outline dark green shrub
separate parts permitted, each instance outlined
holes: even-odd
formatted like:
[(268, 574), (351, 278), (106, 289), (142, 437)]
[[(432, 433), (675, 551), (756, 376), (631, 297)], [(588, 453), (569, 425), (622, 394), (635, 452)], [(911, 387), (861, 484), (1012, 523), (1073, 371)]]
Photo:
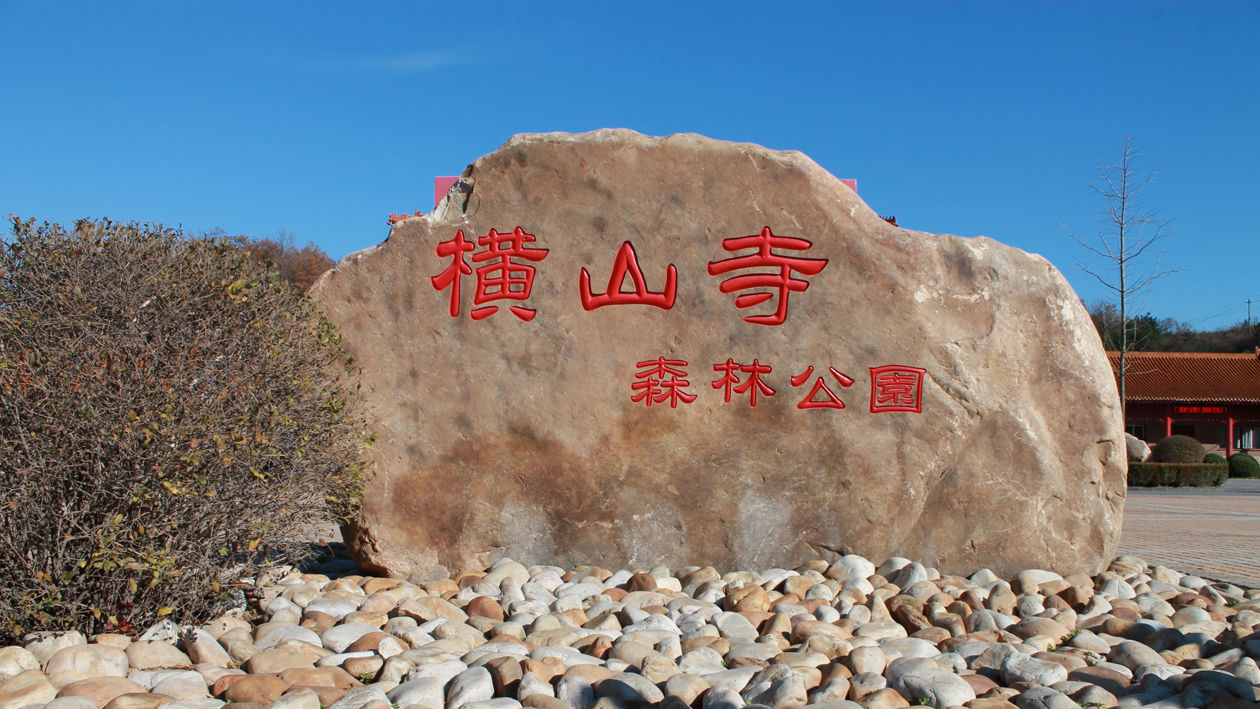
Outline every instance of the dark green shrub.
[(1205, 456), (1202, 462), (1207, 463), (1226, 463), (1228, 462), (1225, 456), (1215, 453), (1210, 453)]
[(0, 240), (0, 619), (0, 639), (32, 630), (74, 627), (93, 632), (143, 626), (163, 616), (194, 623), (214, 613), (230, 570), (296, 560), (310, 547), (303, 541), (317, 521), (342, 521), (353, 513), (363, 486), (365, 430), (355, 410), (350, 365), (334, 326), (317, 313), (313, 302), (228, 241), (191, 239), (161, 226), (82, 221), (69, 234), (59, 226), (14, 220), (13, 238)]
[(1155, 463), (1149, 462), (1129, 462), (1128, 467), (1128, 485), (1135, 487), (1174, 486), (1183, 487), (1196, 487), (1219, 486), (1223, 484), (1228, 475), (1228, 465), (1221, 463)]
[(1260, 461), (1249, 454), (1240, 452), (1233, 455), (1228, 459), (1229, 471), (1229, 477), (1234, 478), (1260, 478)]
[(1202, 445), (1192, 437), (1180, 435), (1172, 435), (1161, 440), (1153, 447), (1149, 462), (1172, 463), (1200, 463), (1204, 461), (1205, 451)]

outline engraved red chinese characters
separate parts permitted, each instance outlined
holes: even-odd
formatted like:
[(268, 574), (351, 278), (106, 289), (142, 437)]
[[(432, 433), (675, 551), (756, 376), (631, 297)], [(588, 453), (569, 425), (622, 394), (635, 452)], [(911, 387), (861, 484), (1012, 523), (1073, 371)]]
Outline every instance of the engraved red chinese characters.
[[(497, 313), (498, 307), (485, 304), (498, 300), (524, 301), (530, 297), (536, 269), (527, 263), (518, 263), (514, 259), (538, 262), (546, 257), (548, 249), (529, 248), (526, 244), (535, 242), (535, 236), (525, 232), (518, 225), (511, 234), (501, 234), (492, 228), (485, 236), (477, 237), (477, 244), (485, 248), (471, 256), (472, 263), (485, 263), (474, 270), (463, 259), (465, 253), (474, 251), (475, 247), (466, 240), (462, 230), (458, 230), (454, 239), (436, 244), (435, 251), (440, 258), (451, 258), (452, 262), (439, 275), (431, 277), (431, 283), (435, 290), (451, 289), (449, 312), (452, 317), (458, 317), (460, 304), (460, 285), (463, 275), (476, 275), (476, 285), (473, 300), (474, 306), (469, 315), (476, 321)], [(508, 306), (511, 312), (524, 321), (532, 320), (536, 313), (534, 309), (518, 306)]]
[[(810, 391), (796, 406), (800, 409), (810, 409), (823, 408), (842, 409), (846, 407), (829, 387), (823, 377), (819, 375)], [(814, 368), (810, 366), (800, 374), (793, 376), (790, 380), (793, 387), (801, 387), (813, 374)], [(854, 380), (840, 372), (833, 367), (828, 367), (829, 372), (842, 387), (847, 388), (853, 384)], [(815, 400), (820, 393), (825, 394), (825, 400)]]
[[(660, 292), (653, 292), (648, 289), (633, 246), (630, 241), (625, 241), (617, 252), (605, 292), (600, 294), (591, 293), (590, 275), (586, 268), (581, 268), (579, 290), (582, 307), (588, 311), (607, 305), (640, 304), (653, 306), (667, 310), (672, 309), (675, 301), (677, 282), (677, 268), (672, 264), (667, 265), (665, 289)], [(630, 293), (623, 290), (624, 281), (628, 274), (635, 289)]]
[(687, 405), (696, 399), (696, 395), (684, 390), (691, 385), (686, 378), (687, 361), (666, 359), (659, 356), (656, 360), (641, 361), (636, 363), (637, 371), (631, 388), (635, 393), (630, 397), (633, 402), (642, 402), (647, 407), (668, 401), (671, 408), (676, 408), (679, 401)]
[[(767, 397), (775, 395), (775, 390), (761, 380), (761, 375), (770, 373), (773, 369), (768, 365), (763, 365), (755, 357), (752, 364), (748, 365), (738, 364), (729, 357), (725, 363), (712, 365), (715, 372), (721, 372), (723, 376), (711, 382), (713, 389), (723, 389), (725, 403), (730, 403), (732, 392), (738, 394), (749, 393), (749, 407), (756, 407), (758, 392)], [(741, 382), (737, 372), (747, 373), (749, 376)]]
[(735, 297), (736, 308), (744, 309), (757, 305), (777, 296), (776, 310), (771, 313), (743, 317), (746, 322), (771, 326), (781, 325), (786, 321), (789, 292), (804, 292), (809, 286), (808, 281), (793, 277), (793, 272), (814, 277), (828, 264), (828, 259), (787, 256), (774, 253), (773, 249), (805, 251), (812, 247), (812, 242), (801, 238), (774, 235), (768, 225), (759, 234), (724, 239), (722, 243), (724, 250), (732, 252), (750, 248), (755, 249), (755, 253), (709, 262), (707, 269), (710, 275), (715, 276), (742, 269), (773, 268), (775, 272), (757, 272), (733, 276), (721, 282), (719, 289), (724, 293), (767, 288), (771, 290), (740, 294)]
[[(487, 250), (473, 254), (472, 259), (474, 263), (489, 262), (474, 269), (477, 280), (473, 303), (481, 307), (472, 308), (470, 315), (476, 321), (494, 314), (497, 310), (497, 306), (485, 306), (486, 303), (502, 299), (523, 301), (529, 298), (536, 270), (532, 265), (513, 262), (514, 257), (536, 262), (543, 260), (548, 253), (548, 249), (528, 248), (525, 244), (535, 242), (534, 235), (526, 233), (518, 225), (511, 234), (500, 234), (492, 228), (486, 236), (478, 237), (478, 244)], [(529, 321), (536, 315), (535, 310), (518, 306), (509, 306), (509, 310), (522, 320)]]
[(430, 278), (433, 289), (440, 291), (448, 287), (451, 288), (449, 311), (451, 317), (458, 317), (460, 305), (460, 283), (463, 275), (472, 275), (472, 269), (464, 260), (464, 253), (473, 251), (476, 247), (470, 242), (466, 241), (462, 230), (457, 230), (455, 237), (448, 241), (442, 242), (436, 245), (435, 251), (440, 258), (453, 257), (451, 264), (438, 275)]
[(899, 365), (886, 365), (869, 369), (871, 377), (871, 396), (870, 409), (871, 413), (890, 412), (904, 412), (921, 413), (922, 405), (922, 393), (925, 370), (921, 368)]

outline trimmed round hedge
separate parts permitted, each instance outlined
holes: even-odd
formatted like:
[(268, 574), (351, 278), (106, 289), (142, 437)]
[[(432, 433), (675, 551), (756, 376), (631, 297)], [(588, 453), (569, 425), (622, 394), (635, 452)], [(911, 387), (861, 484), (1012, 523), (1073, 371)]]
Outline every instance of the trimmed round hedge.
[(1230, 478), (1260, 478), (1260, 461), (1249, 454), (1240, 452), (1229, 457), (1228, 461)]
[(1155, 446), (1149, 459), (1150, 462), (1171, 463), (1200, 463), (1204, 461), (1205, 453), (1204, 446), (1191, 436), (1173, 435), (1160, 440)]

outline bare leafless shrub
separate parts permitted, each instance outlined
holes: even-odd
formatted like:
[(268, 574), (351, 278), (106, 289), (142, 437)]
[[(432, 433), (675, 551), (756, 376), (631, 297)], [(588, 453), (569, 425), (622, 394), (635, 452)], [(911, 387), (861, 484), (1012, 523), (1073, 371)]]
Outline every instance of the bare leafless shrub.
[(45, 628), (77, 627), (91, 632), (141, 626), (167, 614), (190, 623), (214, 613), (229, 569), (297, 559), (308, 547), (303, 541), (315, 520), (341, 521), (353, 513), (363, 486), (365, 430), (356, 411), (351, 365), (334, 326), (319, 314), (311, 301), (227, 241), (192, 239), (160, 226), (82, 220), (69, 232), (56, 225), (13, 219), (13, 237), (0, 240), (0, 619), (0, 637)]

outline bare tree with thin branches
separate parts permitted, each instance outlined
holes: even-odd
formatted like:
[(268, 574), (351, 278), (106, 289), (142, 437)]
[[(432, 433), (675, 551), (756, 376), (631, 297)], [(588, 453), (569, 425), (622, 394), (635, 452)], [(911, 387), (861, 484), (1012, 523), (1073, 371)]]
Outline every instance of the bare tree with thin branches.
[(1117, 295), (1121, 328), (1118, 382), (1123, 415), (1126, 403), (1125, 379), (1128, 372), (1127, 353), (1133, 344), (1134, 320), (1129, 313), (1129, 304), (1134, 297), (1148, 289), (1152, 282), (1176, 271), (1159, 269), (1160, 254), (1152, 248), (1166, 239), (1168, 221), (1157, 218), (1157, 211), (1141, 204), (1141, 194), (1154, 178), (1154, 173), (1140, 174), (1137, 164), (1140, 154), (1133, 145), (1132, 136), (1125, 136), (1118, 161), (1100, 165), (1092, 189), (1106, 201), (1106, 208), (1101, 215), (1102, 228), (1093, 242), (1088, 242), (1069, 230), (1069, 235), (1088, 251), (1108, 262), (1107, 269), (1094, 269), (1079, 261), (1079, 267)]

